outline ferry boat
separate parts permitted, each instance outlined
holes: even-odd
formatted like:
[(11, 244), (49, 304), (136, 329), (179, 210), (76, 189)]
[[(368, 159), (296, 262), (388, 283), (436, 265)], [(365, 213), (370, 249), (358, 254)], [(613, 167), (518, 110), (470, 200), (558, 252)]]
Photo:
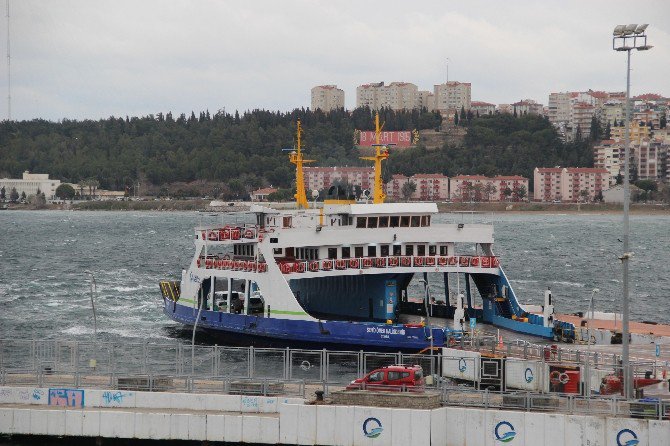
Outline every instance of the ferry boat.
[[(297, 147), (288, 157), (296, 167), (297, 209), (279, 210), (257, 204), (249, 209), (254, 222), (241, 225), (197, 226), (194, 232), (195, 254), (179, 280), (160, 282), (164, 313), (175, 321), (225, 338), (229, 342), (259, 345), (400, 351), (417, 351), (424, 348), (444, 346), (447, 339), (467, 331), (471, 319), (546, 338), (562, 336), (574, 329), (574, 325), (554, 320), (550, 293), (545, 294), (545, 305), (534, 313), (519, 303), (493, 249), (494, 233), (492, 225), (462, 223), (438, 224), (434, 218), (438, 211), (436, 203), (385, 203), (381, 177), (381, 164), (388, 156), (388, 147), (379, 143), (381, 130), (378, 114), (375, 120), (377, 142), (374, 156), (364, 158), (375, 162), (374, 191), (365, 203), (346, 198), (326, 200), (321, 208), (310, 208), (304, 188), (302, 165), (312, 160), (304, 160), (301, 145), (301, 125), (297, 123)], [(438, 273), (446, 289), (443, 296), (425, 294), (418, 302), (408, 292), (409, 284), (415, 276), (428, 287), (428, 273)], [(475, 292), (483, 305), (474, 308)], [(450, 289), (458, 290), (452, 297)]]

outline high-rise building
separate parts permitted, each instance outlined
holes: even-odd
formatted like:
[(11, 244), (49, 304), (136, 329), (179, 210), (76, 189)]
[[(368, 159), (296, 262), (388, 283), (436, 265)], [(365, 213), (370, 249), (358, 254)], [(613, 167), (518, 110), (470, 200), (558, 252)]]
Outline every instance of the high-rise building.
[(471, 110), (471, 83), (466, 83), (455, 81), (451, 81), (434, 86), (435, 109), (448, 117), (453, 117), (453, 114), (463, 109), (467, 110)]
[(325, 112), (344, 108), (345, 101), (344, 92), (335, 85), (324, 85), (311, 88), (311, 107), (313, 111), (319, 109)]

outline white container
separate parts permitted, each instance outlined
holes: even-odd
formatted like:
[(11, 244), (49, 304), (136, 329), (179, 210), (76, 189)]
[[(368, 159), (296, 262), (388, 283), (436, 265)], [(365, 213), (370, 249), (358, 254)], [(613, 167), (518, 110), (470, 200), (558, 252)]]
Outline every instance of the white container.
[(481, 354), (478, 352), (467, 351), (449, 348), (442, 348), (442, 376), (455, 379), (472, 382), (479, 382), (480, 378), (480, 372)]

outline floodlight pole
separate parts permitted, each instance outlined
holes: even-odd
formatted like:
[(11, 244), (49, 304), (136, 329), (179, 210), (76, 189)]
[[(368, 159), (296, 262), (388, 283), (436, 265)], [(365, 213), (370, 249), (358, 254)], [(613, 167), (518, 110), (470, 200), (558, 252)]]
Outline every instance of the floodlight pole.
[[(629, 218), (630, 196), (630, 113), (630, 59), (632, 49), (647, 50), (652, 47), (647, 45), (645, 29), (648, 25), (630, 25), (624, 26), (620, 25), (615, 28), (613, 36), (613, 49), (617, 51), (627, 51), (626, 111), (624, 139), (625, 148), (623, 194), (623, 224), (624, 228), (623, 241), (623, 253), (620, 259), (622, 263), (623, 275), (622, 320), (622, 370), (624, 397), (629, 399), (634, 397), (634, 378), (630, 364), (629, 347), (629, 265), (632, 254), (629, 248)], [(621, 46), (616, 47), (617, 40), (621, 41)], [(638, 45), (638, 38), (643, 43)], [(632, 40), (633, 45), (628, 44)]]

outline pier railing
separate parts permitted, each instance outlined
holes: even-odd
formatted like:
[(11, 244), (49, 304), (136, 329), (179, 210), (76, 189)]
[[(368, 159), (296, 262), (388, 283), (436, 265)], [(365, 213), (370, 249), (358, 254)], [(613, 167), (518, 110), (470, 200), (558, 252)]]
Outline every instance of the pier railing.
[[(507, 372), (520, 386), (503, 377), (496, 386), (484, 379), (483, 373), (477, 378), (469, 379), (469, 373), (478, 367), (475, 359), (459, 352), (453, 356), (318, 350), (257, 348), (201, 345), (192, 346), (179, 343), (99, 343), (64, 340), (0, 340), (0, 386), (103, 388), (131, 390), (300, 396), (305, 397), (317, 390), (323, 390), (327, 394), (334, 390), (341, 390), (354, 380), (377, 368), (393, 364), (421, 365), (427, 380), (426, 391), (440, 392), (444, 404), (476, 407), (576, 413), (594, 413), (665, 418), (670, 416), (670, 402), (645, 400), (629, 401), (622, 399), (614, 389), (606, 396), (592, 396), (585, 389), (597, 389), (603, 378), (622, 375), (617, 357), (603, 356), (597, 363), (569, 350), (518, 343), (489, 345), (485, 342), (474, 342), (468, 349), (499, 357), (507, 353)], [(666, 377), (655, 362), (633, 362), (635, 377)], [(571, 379), (567, 372), (571, 366), (580, 371), (580, 384), (561, 387)], [(450, 367), (463, 372), (462, 379), (448, 379), (445, 370)], [(559, 363), (567, 369), (558, 373), (554, 368)], [(534, 367), (529, 375), (528, 366)]]

